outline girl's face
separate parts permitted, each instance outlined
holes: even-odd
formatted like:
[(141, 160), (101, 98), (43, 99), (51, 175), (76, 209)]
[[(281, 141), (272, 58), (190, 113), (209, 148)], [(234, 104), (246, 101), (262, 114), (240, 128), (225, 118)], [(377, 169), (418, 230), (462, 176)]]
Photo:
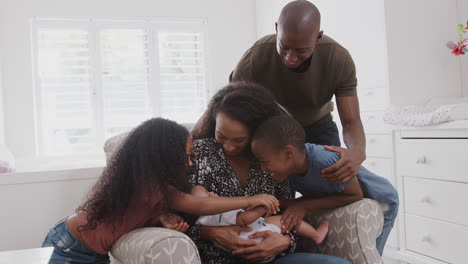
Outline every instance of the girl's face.
[(226, 156), (236, 156), (244, 152), (249, 145), (250, 141), (250, 134), (249, 129), (245, 125), (238, 121), (230, 118), (224, 113), (221, 112), (217, 114), (216, 118), (215, 137), (217, 142), (222, 145), (224, 152)]

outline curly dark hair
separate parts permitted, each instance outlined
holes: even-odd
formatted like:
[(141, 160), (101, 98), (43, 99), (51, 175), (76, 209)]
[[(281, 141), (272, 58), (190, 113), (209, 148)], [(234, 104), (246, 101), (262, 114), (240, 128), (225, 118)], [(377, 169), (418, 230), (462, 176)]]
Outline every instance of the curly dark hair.
[(211, 138), (215, 136), (216, 117), (219, 112), (226, 114), (230, 118), (245, 124), (251, 133), (262, 123), (269, 118), (278, 115), (287, 113), (276, 101), (272, 94), (266, 89), (260, 85), (253, 82), (240, 81), (238, 82), (232, 82), (220, 90), (213, 96), (208, 105), (207, 109), (202, 116), (197, 122), (192, 131), (192, 135), (194, 139)]
[(87, 200), (75, 211), (87, 213), (87, 224), (79, 228), (80, 230), (95, 229), (101, 223), (115, 224), (122, 221), (124, 215), (132, 202), (148, 202), (158, 194), (162, 194), (164, 204), (166, 204), (169, 196), (168, 187), (172, 186), (184, 192), (189, 190), (189, 184), (187, 176), (187, 165), (186, 146), (189, 133), (187, 129), (173, 121), (160, 118), (154, 118), (144, 122), (133, 130), (127, 137), (110, 160), (108, 165), (92, 189)]

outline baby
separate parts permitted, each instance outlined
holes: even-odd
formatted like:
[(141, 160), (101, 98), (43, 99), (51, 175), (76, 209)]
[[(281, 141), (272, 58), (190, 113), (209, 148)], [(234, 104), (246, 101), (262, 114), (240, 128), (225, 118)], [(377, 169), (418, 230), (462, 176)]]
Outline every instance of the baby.
[[(267, 212), (264, 206), (257, 207), (245, 210), (242, 209), (234, 210), (219, 214), (199, 217), (196, 223), (205, 226), (227, 226), (232, 225), (247, 226), (251, 228), (251, 231), (241, 232), (240, 234), (240, 238), (257, 242), (261, 242), (264, 238), (259, 238), (251, 239), (249, 236), (255, 233), (265, 231), (270, 231), (281, 234), (281, 216), (270, 216), (265, 218), (263, 217)], [(321, 244), (327, 235), (329, 227), (329, 223), (325, 221), (321, 223), (317, 230), (303, 220), (296, 228), (296, 233), (300, 236), (311, 239), (317, 244)], [(200, 197), (217, 196), (214, 192), (208, 192), (203, 186), (197, 185), (192, 187), (192, 194)], [(270, 262), (272, 258), (266, 262), (261, 262), (264, 263)]]
[[(219, 214), (199, 217), (196, 223), (205, 226), (227, 226), (232, 225), (247, 226), (251, 228), (251, 231), (241, 232), (239, 237), (246, 240), (261, 242), (264, 238), (259, 238), (251, 239), (249, 236), (255, 233), (265, 231), (270, 231), (281, 234), (281, 216), (270, 216), (265, 218), (263, 217), (267, 212), (266, 208), (262, 206), (257, 207), (245, 210), (241, 209), (224, 212)], [(321, 244), (327, 235), (329, 228), (329, 223), (325, 221), (321, 223), (318, 229), (314, 229), (311, 225), (302, 220), (295, 230), (298, 235), (312, 240), (317, 244)], [(186, 232), (189, 226), (180, 216), (173, 214), (165, 214), (160, 217), (160, 221), (163, 227), (175, 230), (181, 232)], [(217, 197), (218, 195), (209, 191), (201, 185), (197, 185), (192, 187), (191, 193), (196, 196), (203, 197)], [(270, 262), (275, 258), (273, 258), (261, 263), (266, 263)], [(217, 244), (220, 248), (224, 248)]]

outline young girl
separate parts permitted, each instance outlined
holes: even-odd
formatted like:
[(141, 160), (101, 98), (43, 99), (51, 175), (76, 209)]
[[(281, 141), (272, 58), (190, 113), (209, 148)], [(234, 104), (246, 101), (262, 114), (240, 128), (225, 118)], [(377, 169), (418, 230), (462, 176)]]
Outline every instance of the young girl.
[(279, 210), (279, 202), (272, 196), (264, 194), (250, 197), (220, 198), (211, 197), (203, 198), (188, 194), (189, 188), (187, 177), (187, 168), (192, 165), (195, 156), (192, 152), (192, 141), (187, 130), (183, 127), (174, 122), (160, 118), (155, 118), (145, 122), (132, 131), (118, 151), (111, 160), (91, 192), (87, 200), (76, 210), (76, 214), (60, 221), (49, 231), (42, 247), (53, 246), (54, 250), (49, 263), (109, 263), (108, 253), (113, 245), (121, 236), (130, 231), (140, 227), (161, 225), (160, 216), (172, 209), (178, 211), (196, 215), (208, 215), (245, 207), (266, 206), (271, 214)]

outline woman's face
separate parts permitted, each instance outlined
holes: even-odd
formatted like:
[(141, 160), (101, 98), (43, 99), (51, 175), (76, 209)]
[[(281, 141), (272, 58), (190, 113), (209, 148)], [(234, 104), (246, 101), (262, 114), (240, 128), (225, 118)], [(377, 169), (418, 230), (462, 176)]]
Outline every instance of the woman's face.
[(216, 118), (215, 137), (217, 142), (222, 145), (225, 155), (230, 156), (236, 156), (244, 152), (249, 145), (250, 141), (250, 136), (249, 129), (245, 125), (238, 121), (230, 118), (224, 113), (221, 112), (217, 114)]

